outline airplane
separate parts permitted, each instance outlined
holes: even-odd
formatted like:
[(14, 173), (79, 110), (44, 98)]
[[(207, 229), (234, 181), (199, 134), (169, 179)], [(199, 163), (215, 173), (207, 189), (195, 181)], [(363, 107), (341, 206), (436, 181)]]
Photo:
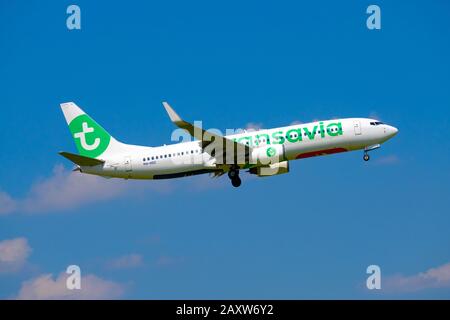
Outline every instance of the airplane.
[(222, 135), (183, 120), (167, 102), (162, 103), (171, 121), (178, 127), (189, 133), (196, 140), (154, 147), (126, 144), (118, 141), (73, 102), (61, 103), (60, 105), (78, 150), (78, 154), (66, 152), (58, 153), (77, 165), (73, 171), (110, 178), (135, 179), (169, 179), (209, 173), (215, 178), (227, 173), (233, 187), (241, 186), (240, 171), (244, 170), (260, 177), (265, 177), (288, 173), (290, 161), (363, 149), (363, 161), (370, 161), (369, 152), (379, 148), (381, 144), (398, 134), (398, 129), (375, 119), (361, 118), (352, 118), (325, 120), (270, 129), (262, 129), (255, 131), (243, 131), (229, 135)]

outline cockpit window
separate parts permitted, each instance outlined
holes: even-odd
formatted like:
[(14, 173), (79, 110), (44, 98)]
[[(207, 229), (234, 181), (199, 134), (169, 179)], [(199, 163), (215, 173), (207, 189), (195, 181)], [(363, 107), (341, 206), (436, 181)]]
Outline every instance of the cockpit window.
[(370, 125), (375, 126), (381, 125), (385, 123), (377, 121), (376, 121), (374, 122), (370, 122)]

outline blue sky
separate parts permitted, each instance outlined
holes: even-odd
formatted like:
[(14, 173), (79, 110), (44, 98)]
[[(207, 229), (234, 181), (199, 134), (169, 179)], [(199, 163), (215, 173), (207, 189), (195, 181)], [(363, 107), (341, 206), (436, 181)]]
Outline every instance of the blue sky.
[[(2, 127), (0, 131), (0, 248), (14, 247), (16, 261), (0, 261), (0, 298), (45, 297), (46, 288), (58, 285), (58, 278), (69, 264), (78, 264), (95, 294), (89, 297), (153, 299), (186, 298), (332, 298), (450, 298), (450, 199), (450, 143), (447, 136), (450, 126), (450, 4), (443, 1), (375, 1), (381, 8), (382, 30), (370, 31), (366, 27), (368, 1), (263, 2), (259, 1), (167, 1), (155, 3), (132, 1), (115, 5), (109, 1), (75, 1), (81, 8), (81, 30), (69, 31), (66, 27), (66, 1), (0, 1), (0, 95)], [(56, 153), (61, 150), (76, 151), (58, 104), (73, 100), (122, 142), (154, 146), (169, 142), (173, 127), (160, 102), (168, 100), (179, 113), (189, 120), (202, 120), (206, 128), (240, 128), (251, 122), (270, 127), (333, 117), (374, 116), (399, 128), (400, 134), (372, 154), (372, 162), (364, 163), (359, 152), (293, 162), (289, 174), (264, 180), (244, 175), (242, 188), (233, 189), (225, 177), (215, 180), (205, 176), (169, 181), (113, 181), (70, 175), (71, 165)], [(366, 269), (371, 263), (381, 266), (384, 290), (376, 292), (365, 289)], [(36, 279), (45, 279), (42, 292), (28, 292)]]

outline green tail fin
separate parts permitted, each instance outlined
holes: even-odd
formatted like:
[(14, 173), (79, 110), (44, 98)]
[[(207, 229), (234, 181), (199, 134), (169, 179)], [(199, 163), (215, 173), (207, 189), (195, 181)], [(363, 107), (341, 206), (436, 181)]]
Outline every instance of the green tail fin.
[(111, 135), (73, 102), (70, 102), (61, 104), (61, 108), (63, 112), (68, 125), (77, 148), (80, 155), (92, 158), (97, 158), (107, 150), (110, 144), (111, 140), (114, 140)]

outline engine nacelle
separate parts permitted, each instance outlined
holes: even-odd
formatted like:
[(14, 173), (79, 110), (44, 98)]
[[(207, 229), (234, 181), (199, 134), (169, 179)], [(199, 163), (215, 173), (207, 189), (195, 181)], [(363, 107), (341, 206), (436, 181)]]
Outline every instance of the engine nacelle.
[(254, 148), (250, 158), (250, 163), (253, 164), (268, 165), (273, 164), (281, 162), (285, 160), (285, 150), (284, 145), (278, 144), (273, 145), (267, 145)]
[(255, 167), (250, 169), (250, 173), (258, 175), (260, 177), (270, 176), (282, 174), (290, 172), (289, 171), (289, 162), (287, 161), (282, 161), (282, 162), (271, 164), (267, 166), (263, 166)]

